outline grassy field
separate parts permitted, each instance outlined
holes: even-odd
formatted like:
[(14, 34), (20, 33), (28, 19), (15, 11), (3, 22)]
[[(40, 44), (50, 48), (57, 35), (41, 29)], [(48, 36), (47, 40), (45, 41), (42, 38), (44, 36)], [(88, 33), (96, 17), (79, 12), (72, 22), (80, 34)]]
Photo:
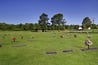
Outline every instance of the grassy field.
[[(2, 46), (0, 49), (0, 65), (98, 65), (98, 50), (81, 51), (80, 49), (87, 48), (84, 44), (84, 42), (87, 38), (87, 34), (85, 33), (69, 33), (62, 31), (64, 32), (38, 32), (22, 31), (0, 31), (0, 43)], [(93, 46), (92, 44), (91, 48), (98, 48), (98, 34), (96, 33), (90, 33), (91, 39), (91, 41), (93, 42)], [(71, 53), (67, 53), (61, 52), (64, 50), (73, 50), (73, 52)], [(46, 54), (46, 52), (54, 52), (54, 51), (58, 53), (56, 54)], [(14, 36), (16, 39), (16, 40), (14, 43), (12, 39)], [(74, 34), (78, 35), (77, 36), (77, 38), (74, 38)], [(60, 38), (61, 35), (65, 36), (62, 38)]]

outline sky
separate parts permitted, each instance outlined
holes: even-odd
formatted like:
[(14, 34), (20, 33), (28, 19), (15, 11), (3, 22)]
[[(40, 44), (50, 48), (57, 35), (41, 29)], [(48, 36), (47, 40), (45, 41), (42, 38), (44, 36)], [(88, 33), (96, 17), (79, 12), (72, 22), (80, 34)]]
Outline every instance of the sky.
[(64, 17), (63, 18), (67, 21), (66, 24), (74, 24), (81, 25), (82, 22), (85, 17), (90, 17), (91, 21), (92, 20), (94, 19), (94, 23), (97, 24), (98, 24), (98, 0), (0, 0), (0, 23), (4, 23), (2, 22), (9, 24), (17, 24), (24, 23), (22, 24), (27, 23), (38, 23), (39, 17), (42, 13), (46, 13), (48, 15), (49, 21), (49, 22), (51, 21), (51, 17), (56, 14), (58, 13), (62, 13)]

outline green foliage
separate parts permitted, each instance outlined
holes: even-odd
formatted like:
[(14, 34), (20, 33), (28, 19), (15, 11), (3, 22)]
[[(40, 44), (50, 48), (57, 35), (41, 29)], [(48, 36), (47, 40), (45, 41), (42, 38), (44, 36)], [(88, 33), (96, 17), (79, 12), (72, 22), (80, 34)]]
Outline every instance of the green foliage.
[(92, 29), (98, 29), (96, 24), (92, 24)]
[(63, 20), (63, 14), (59, 13), (57, 14), (55, 14), (51, 19), (51, 23), (54, 25), (58, 24), (59, 25), (60, 25), (62, 20)]
[(96, 29), (98, 29), (98, 25), (96, 25)]
[(88, 29), (86, 28), (91, 27), (92, 23), (92, 22), (89, 17), (85, 17), (83, 20), (82, 25), (84, 29)]
[(12, 24), (0, 23), (0, 30), (4, 30), (15, 31), (25, 31), (32, 30), (39, 27), (39, 25), (37, 24), (28, 23), (22, 24), (21, 23), (16, 25), (14, 24)]
[(38, 21), (41, 28), (41, 29), (45, 29), (46, 31), (47, 27), (47, 24), (49, 19), (47, 14), (44, 13), (43, 12), (39, 18), (41, 20)]
[(62, 30), (63, 29), (64, 31), (65, 27), (65, 23), (66, 23), (65, 19), (63, 19), (63, 14), (59, 13), (57, 14), (55, 14), (51, 19), (52, 26), (55, 30), (57, 27), (58, 30)]

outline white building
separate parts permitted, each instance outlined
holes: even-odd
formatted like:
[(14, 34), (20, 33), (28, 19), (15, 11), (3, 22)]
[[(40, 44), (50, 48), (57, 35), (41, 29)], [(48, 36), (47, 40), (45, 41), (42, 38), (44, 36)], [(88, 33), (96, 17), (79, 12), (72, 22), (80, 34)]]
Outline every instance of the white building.
[(88, 27), (88, 30), (92, 29), (90, 28), (92, 27)]
[(78, 29), (81, 30), (82, 30), (82, 27), (80, 25)]

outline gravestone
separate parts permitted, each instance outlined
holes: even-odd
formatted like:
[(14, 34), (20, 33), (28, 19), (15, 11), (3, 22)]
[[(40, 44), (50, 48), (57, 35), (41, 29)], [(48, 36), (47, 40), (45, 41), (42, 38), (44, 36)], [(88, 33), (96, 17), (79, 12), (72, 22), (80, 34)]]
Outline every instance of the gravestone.
[(88, 48), (90, 49), (84, 48), (86, 49), (81, 49), (81, 51), (85, 51), (94, 50), (98, 50), (98, 48)]
[(73, 52), (73, 50), (63, 50), (64, 53)]
[(90, 45), (91, 46), (93, 43), (88, 39), (86, 40), (85, 41), (85, 45), (88, 46), (88, 50)]
[(46, 52), (46, 54), (57, 54), (57, 52)]

